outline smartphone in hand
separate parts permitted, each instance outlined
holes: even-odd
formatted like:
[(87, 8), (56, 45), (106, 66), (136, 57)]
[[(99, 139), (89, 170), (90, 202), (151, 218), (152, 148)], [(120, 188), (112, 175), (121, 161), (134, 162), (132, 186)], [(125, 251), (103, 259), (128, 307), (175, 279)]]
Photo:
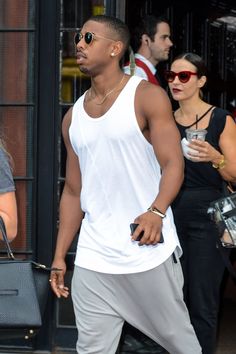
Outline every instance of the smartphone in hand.
[[(131, 235), (133, 235), (134, 231), (135, 231), (139, 224), (133, 223), (131, 223), (130, 226), (131, 231)], [(142, 231), (136, 239), (135, 241), (140, 241), (144, 234), (144, 231)]]
[[(140, 224), (132, 223), (130, 224), (131, 234), (132, 235), (138, 226)], [(136, 241), (140, 241), (144, 234), (144, 231), (142, 231), (137, 238)], [(163, 243), (164, 241), (163, 235), (161, 232), (161, 236), (159, 242), (159, 243)]]

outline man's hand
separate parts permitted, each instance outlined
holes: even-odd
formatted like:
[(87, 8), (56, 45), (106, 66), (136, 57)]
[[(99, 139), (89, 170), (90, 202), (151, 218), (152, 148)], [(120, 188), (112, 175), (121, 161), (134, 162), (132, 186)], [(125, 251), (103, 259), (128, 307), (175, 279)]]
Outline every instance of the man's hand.
[[(51, 287), (53, 291), (58, 298), (62, 297), (60, 296), (67, 298), (69, 295), (69, 288), (64, 286), (64, 276), (66, 272), (66, 265), (64, 260), (60, 260), (58, 261), (54, 261), (52, 265), (52, 270), (50, 276), (50, 280)], [(55, 270), (55, 269), (59, 269), (60, 270)]]
[(135, 219), (134, 222), (135, 223), (139, 224), (135, 231), (131, 236), (132, 236), (132, 240), (134, 241), (138, 238), (140, 233), (143, 231), (144, 233), (140, 241), (139, 240), (139, 245), (155, 245), (160, 242), (161, 237), (162, 221), (161, 217), (149, 211), (142, 214)]

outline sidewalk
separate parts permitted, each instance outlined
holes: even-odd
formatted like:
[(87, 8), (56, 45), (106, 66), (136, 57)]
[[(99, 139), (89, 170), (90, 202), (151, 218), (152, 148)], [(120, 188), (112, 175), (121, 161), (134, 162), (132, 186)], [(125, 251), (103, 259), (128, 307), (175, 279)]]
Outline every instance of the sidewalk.
[(236, 334), (235, 336), (236, 330), (236, 302), (230, 299), (225, 299), (223, 305), (222, 304), (222, 309), (219, 326), (219, 332), (217, 349), (216, 354), (236, 354)]
[[(218, 338), (217, 349), (216, 354), (236, 354), (236, 334), (235, 336), (236, 330), (236, 301), (229, 299), (225, 299), (222, 306), (220, 319), (219, 326), (219, 333)], [(16, 352), (10, 351), (4, 352), (0, 350), (0, 354), (14, 354), (18, 353), (25, 354), (77, 354), (75, 350), (62, 350), (58, 348), (51, 353), (45, 351), (25, 352), (20, 351)], [(125, 352), (125, 354), (136, 354), (133, 352)]]

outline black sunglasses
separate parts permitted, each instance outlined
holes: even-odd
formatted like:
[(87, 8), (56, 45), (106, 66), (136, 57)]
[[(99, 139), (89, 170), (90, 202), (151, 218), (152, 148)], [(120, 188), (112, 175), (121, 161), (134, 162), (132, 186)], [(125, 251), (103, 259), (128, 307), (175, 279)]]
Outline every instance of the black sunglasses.
[(180, 82), (184, 83), (188, 82), (191, 76), (193, 75), (197, 75), (198, 74), (190, 71), (182, 71), (177, 73), (173, 71), (165, 71), (164, 75), (167, 82), (172, 82), (174, 81), (176, 76), (177, 76)]
[(74, 42), (76, 46), (81, 40), (82, 39), (84, 38), (84, 40), (87, 45), (90, 45), (92, 42), (96, 37), (99, 38), (108, 40), (113, 41), (115, 40), (108, 38), (107, 38), (96, 34), (92, 32), (87, 32), (84, 34), (81, 33), (81, 30), (80, 30), (75, 34), (74, 38)]

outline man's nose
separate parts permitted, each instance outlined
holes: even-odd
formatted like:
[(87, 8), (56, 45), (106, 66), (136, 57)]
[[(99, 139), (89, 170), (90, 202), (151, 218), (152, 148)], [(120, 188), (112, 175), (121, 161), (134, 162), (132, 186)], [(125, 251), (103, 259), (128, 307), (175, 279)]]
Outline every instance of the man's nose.
[(169, 46), (172, 47), (173, 45), (173, 43), (170, 38), (168, 38), (169, 42)]

